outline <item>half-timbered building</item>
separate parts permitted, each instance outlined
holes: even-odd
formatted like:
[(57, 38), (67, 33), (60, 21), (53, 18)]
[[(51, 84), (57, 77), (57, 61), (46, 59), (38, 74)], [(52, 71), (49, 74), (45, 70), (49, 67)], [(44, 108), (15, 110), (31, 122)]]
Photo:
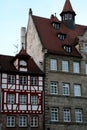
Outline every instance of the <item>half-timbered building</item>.
[(43, 101), (43, 73), (37, 66), (34, 61), (32, 57), (27, 54), (23, 47), (22, 48), (19, 53), (15, 56), (0, 55), (0, 84), (1, 102), (1, 108), (0, 106), (1, 111), (0, 124), (1, 130), (7, 130), (11, 129), (16, 130), (27, 130), (31, 129), (32, 130), (34, 127), (34, 130), (42, 130), (43, 126), (43, 110), (44, 106)]

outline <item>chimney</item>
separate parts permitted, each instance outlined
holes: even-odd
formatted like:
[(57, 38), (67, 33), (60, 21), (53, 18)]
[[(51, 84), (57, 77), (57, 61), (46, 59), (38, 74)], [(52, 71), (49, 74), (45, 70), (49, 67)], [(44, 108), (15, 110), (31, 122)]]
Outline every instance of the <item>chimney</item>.
[(26, 27), (21, 27), (21, 48), (22, 46), (25, 50), (26, 46), (25, 43), (26, 45), (26, 37), (25, 39), (26, 31)]

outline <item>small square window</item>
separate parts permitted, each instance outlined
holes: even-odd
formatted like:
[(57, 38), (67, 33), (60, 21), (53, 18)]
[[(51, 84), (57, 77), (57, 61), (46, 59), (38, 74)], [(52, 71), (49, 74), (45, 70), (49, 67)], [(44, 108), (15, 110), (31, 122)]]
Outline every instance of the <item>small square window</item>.
[(26, 85), (27, 83), (27, 77), (25, 76), (20, 76), (19, 81), (21, 86), (22, 85)]
[(8, 75), (8, 84), (15, 84), (15, 75)]
[(27, 95), (20, 95), (20, 104), (26, 104), (27, 102)]
[(36, 77), (32, 76), (31, 79), (31, 85), (38, 85), (38, 77)]

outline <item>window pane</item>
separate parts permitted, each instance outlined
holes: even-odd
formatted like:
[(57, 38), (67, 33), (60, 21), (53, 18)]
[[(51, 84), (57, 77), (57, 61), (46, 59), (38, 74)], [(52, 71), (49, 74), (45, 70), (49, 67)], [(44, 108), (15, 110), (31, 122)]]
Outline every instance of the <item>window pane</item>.
[(8, 94), (8, 104), (14, 104), (15, 95), (13, 94)]
[(34, 95), (32, 96), (31, 97), (31, 104), (36, 105), (38, 104), (38, 96)]
[(70, 109), (66, 109), (65, 107), (64, 112), (64, 122), (70, 122)]
[(80, 71), (79, 62), (74, 62), (73, 65), (73, 69), (74, 73), (79, 73)]
[(20, 95), (20, 104), (26, 104), (27, 100), (27, 95)]
[(51, 111), (51, 121), (58, 121), (58, 108), (52, 108)]
[(19, 78), (20, 81), (19, 81), (21, 85), (26, 85), (27, 83), (27, 77), (25, 76), (20, 76), (20, 80)]
[(7, 116), (7, 127), (15, 127), (15, 117), (13, 116)]
[(81, 86), (76, 84), (75, 86), (74, 84), (74, 96), (81, 96)]
[(19, 127), (26, 127), (27, 125), (27, 117), (25, 116), (20, 116), (19, 119)]
[(62, 71), (67, 72), (69, 71), (68, 65), (68, 61), (62, 61)]
[(51, 82), (50, 87), (50, 93), (53, 94), (58, 94), (58, 82)]
[(38, 85), (38, 77), (31, 77), (31, 85)]
[(63, 91), (63, 95), (69, 95), (70, 94), (69, 90), (70, 88), (70, 84), (68, 83), (63, 83), (62, 89)]
[(30, 117), (30, 126), (33, 127), (38, 127), (38, 116), (34, 116)]
[(8, 84), (15, 84), (15, 76), (13, 75), (8, 75)]
[(82, 109), (75, 109), (75, 116), (76, 122), (82, 122)]
[(58, 71), (57, 70), (57, 60), (55, 59), (51, 59), (50, 62), (50, 70)]

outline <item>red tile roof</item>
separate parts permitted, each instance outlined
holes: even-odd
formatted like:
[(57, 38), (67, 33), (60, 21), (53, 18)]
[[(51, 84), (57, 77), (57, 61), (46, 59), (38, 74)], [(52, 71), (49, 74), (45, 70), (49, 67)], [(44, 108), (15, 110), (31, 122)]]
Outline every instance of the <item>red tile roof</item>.
[[(2, 72), (6, 73), (4, 72), (9, 73), (22, 73), (23, 75), (23, 73), (27, 74), (31, 74), (32, 76), (32, 74), (39, 75), (43, 75), (43, 73), (39, 68), (34, 61), (32, 57), (29, 56), (23, 48), (22, 48), (20, 52), (15, 56), (1, 55), (0, 56), (0, 72)], [(24, 60), (28, 61), (27, 62), (28, 71), (26, 72), (20, 71), (15, 68), (14, 64), (13, 64), (16, 59), (16, 58)]]
[[(45, 18), (40, 17), (32, 15), (33, 20), (35, 25), (40, 38), (43, 46), (45, 48), (50, 52), (55, 53), (61, 55), (74, 56), (81, 57), (80, 53), (79, 53), (75, 47), (75, 44), (76, 46), (78, 40), (76, 40), (78, 36), (83, 35), (83, 34), (87, 28), (87, 26), (79, 25), (76, 24), (75, 27), (75, 29), (70, 29), (64, 25), (64, 23), (60, 21), (56, 18), (53, 19), (56, 19), (56, 23), (57, 21), (60, 25), (60, 28), (58, 29), (54, 29), (52, 23), (52, 16), (51, 19)], [(66, 45), (71, 45), (72, 47), (72, 53), (68, 53), (64, 50), (63, 46)], [(58, 33), (62, 33), (66, 34), (66, 36), (65, 40), (60, 40), (58, 37)]]

